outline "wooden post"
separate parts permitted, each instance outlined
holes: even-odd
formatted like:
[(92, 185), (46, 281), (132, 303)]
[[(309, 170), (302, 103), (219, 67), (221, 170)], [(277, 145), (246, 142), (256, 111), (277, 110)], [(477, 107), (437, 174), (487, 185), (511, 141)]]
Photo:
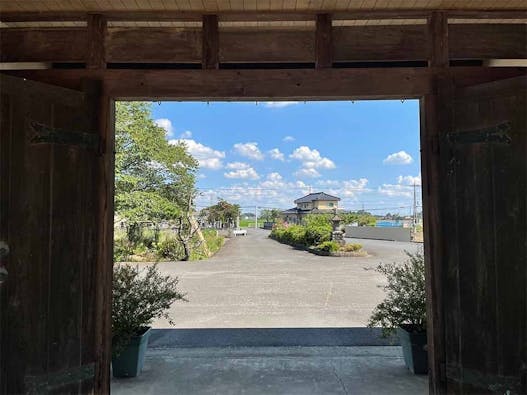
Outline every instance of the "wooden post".
[(217, 15), (204, 15), (203, 20), (202, 33), (203, 31), (202, 44), (202, 69), (219, 69), (219, 44), (218, 23), (218, 19)]
[(316, 19), (315, 46), (315, 66), (317, 69), (324, 68), (328, 68), (332, 67), (333, 59), (332, 27), (332, 19), (330, 14), (317, 14)]
[(440, 136), (448, 116), (448, 109), (445, 105), (444, 95), (448, 80), (445, 75), (449, 64), (448, 53), (448, 27), (446, 14), (439, 12), (433, 12), (428, 22), (428, 41), (429, 67), (433, 68), (435, 72), (431, 75), (432, 93), (426, 95), (421, 101), (421, 156), (423, 183), (422, 190), (424, 221), (424, 249), (426, 274), (428, 355), (429, 359), (429, 386), (430, 394), (446, 394), (445, 357), (444, 321), (443, 302), (443, 267), (442, 257), (445, 246), (442, 233), (441, 194), (441, 161), (439, 149)]
[(111, 341), (112, 337), (111, 324), (113, 265), (114, 176), (114, 127), (115, 123), (114, 114), (115, 110), (114, 101), (105, 92), (102, 81), (90, 79), (83, 81), (83, 86), (90, 104), (90, 112), (92, 116), (92, 127), (98, 131), (100, 139), (97, 174), (98, 218), (98, 230), (95, 293), (96, 318), (95, 327), (95, 371), (94, 394), (110, 394), (110, 386)]
[(105, 51), (105, 39), (107, 27), (107, 21), (101, 14), (88, 14), (87, 21), (87, 39), (88, 46), (86, 63), (86, 67), (92, 69), (102, 69), (106, 68)]

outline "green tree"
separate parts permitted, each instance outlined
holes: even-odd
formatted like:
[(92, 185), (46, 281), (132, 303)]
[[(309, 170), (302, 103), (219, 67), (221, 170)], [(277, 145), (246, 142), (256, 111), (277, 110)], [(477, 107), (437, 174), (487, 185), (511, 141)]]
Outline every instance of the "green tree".
[(211, 206), (203, 209), (200, 216), (207, 222), (211, 224), (216, 224), (220, 223), (222, 227), (227, 227), (231, 226), (236, 223), (237, 218), (240, 214), (240, 205), (230, 203), (224, 200), (220, 200), (217, 204)]
[(187, 151), (183, 143), (171, 144), (167, 141), (165, 130), (154, 123), (151, 112), (151, 103), (141, 102), (118, 102), (116, 106), (116, 146), (115, 169), (115, 208), (117, 213), (131, 222), (148, 221), (152, 222), (175, 220), (183, 215), (189, 196), (194, 196), (195, 174), (199, 164)]
[(349, 224), (356, 223), (360, 226), (375, 226), (376, 222), (376, 218), (370, 213), (365, 211), (359, 210), (359, 211), (343, 213), (338, 215), (342, 218), (344, 224)]
[(281, 212), (280, 210), (276, 209), (265, 209), (261, 211), (260, 216), (264, 221), (269, 222), (275, 222), (280, 218)]

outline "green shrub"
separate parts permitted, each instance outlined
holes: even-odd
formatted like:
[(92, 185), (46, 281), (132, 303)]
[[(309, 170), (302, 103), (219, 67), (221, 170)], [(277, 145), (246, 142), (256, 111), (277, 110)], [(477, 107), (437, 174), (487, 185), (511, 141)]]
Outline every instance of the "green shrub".
[(183, 247), (179, 241), (175, 239), (170, 237), (166, 237), (157, 244), (156, 249), (156, 254), (159, 259), (172, 260), (179, 260), (183, 258), (184, 254)]
[(117, 356), (130, 341), (132, 337), (139, 334), (152, 323), (155, 318), (166, 318), (173, 326), (172, 318), (168, 315), (167, 311), (174, 302), (180, 300), (186, 301), (185, 294), (180, 293), (177, 288), (178, 282), (178, 277), (162, 276), (155, 265), (149, 267), (141, 271), (136, 267), (125, 265), (115, 265), (113, 272), (112, 315), (112, 353)]
[(116, 237), (114, 241), (114, 248), (113, 252), (114, 262), (119, 262), (128, 261), (130, 256), (134, 253), (133, 248), (126, 238)]
[(336, 252), (338, 251), (340, 246), (337, 242), (333, 241), (325, 241), (315, 246), (315, 250), (316, 249), (320, 251), (331, 252)]
[(358, 243), (349, 243), (351, 244), (346, 244), (343, 246), (341, 246), (340, 250), (346, 252), (354, 252), (358, 251), (362, 249), (362, 245)]
[(376, 270), (387, 277), (387, 285), (383, 287), (386, 292), (386, 297), (381, 303), (377, 305), (373, 311), (368, 324), (369, 327), (379, 326), (383, 328), (383, 335), (387, 336), (394, 332), (396, 328), (402, 325), (410, 325), (414, 331), (426, 331), (426, 302), (425, 279), (425, 270), (424, 257), (421, 251), (414, 254), (406, 252), (409, 258), (402, 264), (391, 263), (389, 264), (380, 264)]

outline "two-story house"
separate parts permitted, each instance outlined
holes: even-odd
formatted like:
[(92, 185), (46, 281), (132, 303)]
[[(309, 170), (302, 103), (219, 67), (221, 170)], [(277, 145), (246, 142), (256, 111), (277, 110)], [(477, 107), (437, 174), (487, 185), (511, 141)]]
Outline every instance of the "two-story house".
[(321, 192), (311, 193), (294, 201), (296, 207), (281, 212), (281, 215), (283, 220), (288, 223), (298, 224), (302, 222), (303, 217), (309, 214), (314, 214), (333, 213), (335, 209), (338, 209), (338, 203), (340, 198)]

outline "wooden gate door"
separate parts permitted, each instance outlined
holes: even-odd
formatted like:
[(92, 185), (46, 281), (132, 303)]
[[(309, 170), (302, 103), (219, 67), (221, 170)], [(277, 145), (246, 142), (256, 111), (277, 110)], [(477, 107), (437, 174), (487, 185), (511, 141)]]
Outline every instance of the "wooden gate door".
[(0, 342), (1, 393), (84, 393), (93, 391), (98, 358), (96, 349), (102, 341), (97, 325), (96, 274), (99, 238), (98, 233), (100, 202), (98, 197), (101, 153), (97, 121), (97, 96), (7, 76), (0, 75), (0, 126), (0, 204), (0, 240), (3, 246), (0, 310)]
[(444, 368), (448, 393), (479, 394), (495, 393), (504, 394), (527, 394), (527, 129), (527, 81), (524, 76), (455, 90), (450, 103), (450, 127), (440, 133), (440, 154), (442, 167), (441, 184), (441, 213), (444, 226), (443, 297), (445, 360)]

